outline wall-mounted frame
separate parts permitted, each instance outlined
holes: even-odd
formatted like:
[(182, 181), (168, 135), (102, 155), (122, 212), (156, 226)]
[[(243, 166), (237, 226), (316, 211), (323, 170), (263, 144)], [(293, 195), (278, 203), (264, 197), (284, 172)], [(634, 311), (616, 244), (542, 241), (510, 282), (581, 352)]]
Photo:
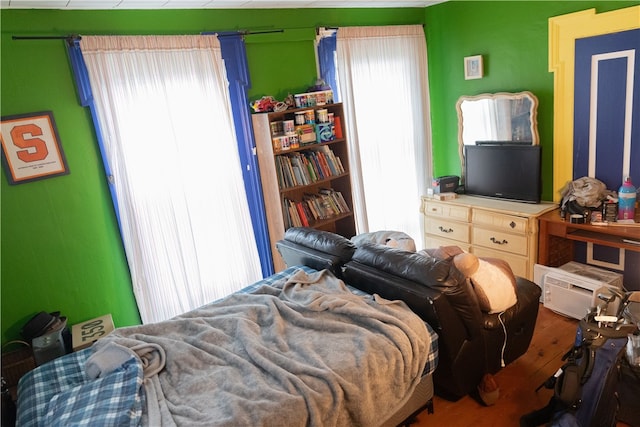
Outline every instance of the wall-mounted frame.
[(8, 116), (0, 118), (0, 138), (2, 145), (2, 160), (9, 184), (18, 184), (60, 175), (65, 175), (69, 173), (68, 166), (60, 142), (52, 111), (39, 112), (19, 115)]
[(475, 56), (464, 57), (464, 72), (465, 80), (475, 79), (479, 79), (483, 77), (483, 62), (482, 55), (475, 55)]

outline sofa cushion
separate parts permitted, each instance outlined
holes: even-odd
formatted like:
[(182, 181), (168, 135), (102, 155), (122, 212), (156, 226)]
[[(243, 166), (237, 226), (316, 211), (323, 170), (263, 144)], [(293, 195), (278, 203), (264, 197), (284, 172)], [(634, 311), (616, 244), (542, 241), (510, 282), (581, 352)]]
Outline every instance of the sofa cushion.
[(303, 246), (328, 254), (333, 255), (339, 258), (344, 262), (349, 261), (355, 250), (355, 246), (348, 238), (328, 231), (319, 230), (308, 227), (293, 227), (286, 230), (284, 240), (303, 245)]
[(353, 254), (353, 260), (400, 277), (419, 283), (426, 286), (430, 286), (447, 281), (452, 264), (450, 260), (441, 260), (421, 254), (388, 247), (371, 243), (361, 243)]

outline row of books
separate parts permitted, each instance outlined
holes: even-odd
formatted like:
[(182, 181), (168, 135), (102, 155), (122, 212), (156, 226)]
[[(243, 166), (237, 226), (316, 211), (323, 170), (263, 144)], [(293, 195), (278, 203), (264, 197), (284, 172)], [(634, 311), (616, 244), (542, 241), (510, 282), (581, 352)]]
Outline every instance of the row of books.
[(325, 145), (313, 150), (304, 151), (283, 155), (276, 156), (276, 169), (279, 187), (281, 189), (310, 184), (330, 177), (339, 175), (344, 173), (345, 171), (340, 158), (336, 156), (329, 147)]
[(285, 228), (308, 226), (320, 220), (331, 218), (337, 215), (350, 212), (350, 210), (344, 198), (340, 192), (332, 189), (322, 189), (316, 194), (305, 194), (302, 201), (296, 201), (286, 198), (283, 199), (283, 208)]

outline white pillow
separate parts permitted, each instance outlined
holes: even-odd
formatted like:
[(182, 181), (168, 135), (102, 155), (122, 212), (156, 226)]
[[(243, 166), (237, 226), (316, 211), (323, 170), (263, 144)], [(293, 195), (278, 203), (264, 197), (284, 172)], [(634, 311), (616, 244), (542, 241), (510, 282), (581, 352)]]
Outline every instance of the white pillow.
[(476, 292), (481, 309), (486, 312), (491, 313), (498, 313), (504, 311), (514, 305), (517, 301), (515, 282), (515, 278), (508, 264), (502, 260), (492, 259), (490, 262), (484, 259), (478, 259), (479, 265), (477, 269), (470, 277), (472, 283)]

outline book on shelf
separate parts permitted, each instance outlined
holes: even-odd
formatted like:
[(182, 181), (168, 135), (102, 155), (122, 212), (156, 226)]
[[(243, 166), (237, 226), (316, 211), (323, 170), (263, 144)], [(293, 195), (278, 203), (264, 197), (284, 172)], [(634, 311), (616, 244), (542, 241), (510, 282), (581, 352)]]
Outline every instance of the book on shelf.
[(294, 174), (294, 180), (295, 178), (294, 185), (303, 185), (304, 183), (302, 176), (301, 171), (299, 167), (295, 165), (292, 165), (292, 169)]
[(321, 205), (318, 200), (319, 196), (316, 194), (312, 194), (307, 193), (302, 197), (307, 203), (310, 207), (316, 220), (321, 219), (325, 219), (326, 217)]
[(315, 221), (316, 221), (321, 218), (320, 217), (313, 201), (307, 198), (303, 199), (307, 206), (314, 220)]
[(332, 204), (335, 208), (338, 213), (344, 213), (351, 212), (342, 194), (334, 189), (328, 189), (324, 188), (319, 190), (319, 193), (329, 198)]
[(310, 177), (311, 182), (316, 182), (318, 179), (317, 175), (313, 167), (313, 165), (309, 160), (308, 156), (303, 156), (303, 162), (306, 167), (307, 167), (308, 173)]
[(279, 189), (280, 188), (281, 189), (286, 187), (286, 185), (281, 165), (280, 157), (276, 157), (275, 161), (276, 163), (276, 175)]
[(282, 208), (284, 225), (285, 229), (287, 229), (291, 227), (293, 227), (293, 222), (289, 211), (289, 207), (288, 200), (283, 198), (282, 203)]
[[(332, 176), (335, 176), (339, 174), (329, 153), (330, 152), (332, 151), (328, 150), (329, 152), (325, 153), (326, 152), (320, 152), (323, 161)], [(322, 148), (328, 148), (326, 146)]]
[(340, 161), (328, 147), (324, 146), (321, 150), (311, 150), (304, 152), (276, 156), (275, 160), (278, 184), (281, 189), (311, 184), (320, 180), (324, 180), (344, 173), (344, 169)]
[(338, 165), (341, 172), (341, 173), (345, 173), (345, 170), (343, 165), (340, 159), (340, 157), (336, 157), (336, 161)]
[(296, 203), (289, 199), (284, 198), (284, 205), (289, 213), (289, 216), (291, 220), (291, 226), (296, 227), (300, 227), (302, 226), (302, 222), (300, 218), (295, 204)]
[(336, 156), (334, 152), (327, 146), (320, 147), (322, 148), (329, 160), (329, 163), (333, 170), (335, 170), (334, 174), (337, 175), (344, 173), (344, 168), (343, 168), (338, 156)]
[(302, 202), (294, 202), (298, 215), (303, 226), (307, 227), (309, 226), (309, 222), (305, 212), (303, 208)]
[(325, 176), (329, 177), (333, 175), (333, 174), (328, 164), (324, 154), (320, 151), (319, 151), (315, 154), (318, 156), (319, 162), (322, 168), (325, 175)]
[(292, 169), (291, 169), (287, 158), (283, 156), (277, 156), (277, 166), (281, 171), (283, 176), (283, 180), (284, 186), (280, 188), (286, 188), (293, 187), (294, 185)]

